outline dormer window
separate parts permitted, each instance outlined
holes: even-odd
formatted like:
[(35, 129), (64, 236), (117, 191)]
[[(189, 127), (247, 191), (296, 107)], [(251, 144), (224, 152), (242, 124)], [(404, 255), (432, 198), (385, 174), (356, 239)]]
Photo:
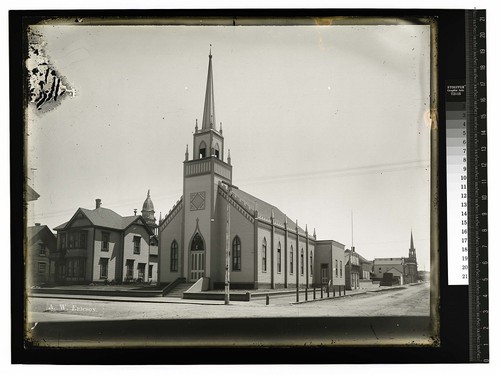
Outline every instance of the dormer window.
[(199, 149), (199, 158), (205, 158), (206, 156), (206, 145), (204, 141), (203, 140), (200, 144)]

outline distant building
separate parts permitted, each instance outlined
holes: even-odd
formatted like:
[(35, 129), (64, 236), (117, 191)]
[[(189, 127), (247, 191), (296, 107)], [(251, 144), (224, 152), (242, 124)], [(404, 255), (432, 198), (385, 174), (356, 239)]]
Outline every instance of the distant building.
[(403, 279), (405, 284), (412, 283), (416, 283), (418, 280), (418, 265), (416, 255), (416, 250), (414, 247), (413, 236), (411, 231), (410, 247), (409, 250), (409, 256), (403, 259)]
[(361, 268), (359, 255), (355, 252), (355, 247), (352, 247), (352, 249), (346, 249), (344, 253), (345, 267), (345, 276), (346, 274), (345, 281), (346, 289), (349, 290), (359, 289), (360, 285), (359, 280), (360, 280)]
[(375, 258), (373, 264), (374, 280), (381, 280), (384, 273), (393, 273), (394, 276), (400, 279), (400, 283), (403, 284), (414, 283), (418, 281), (418, 267), (416, 257), (416, 250), (414, 246), (412, 233), (411, 233), (409, 257), (393, 258)]
[(27, 251), (25, 259), (27, 260), (26, 268), (27, 272), (27, 279), (26, 281), (28, 286), (41, 285), (48, 283), (50, 278), (50, 273), (51, 271), (49, 257), (56, 248), (57, 241), (56, 237), (46, 225), (41, 225), (37, 223), (33, 226), (27, 228)]
[(96, 199), (95, 210), (79, 208), (69, 221), (53, 229), (57, 232), (57, 249), (50, 255), (51, 267), (54, 271), (52, 282), (59, 283), (121, 282), (142, 281), (157, 281), (157, 242), (154, 238), (154, 232), (143, 217), (139, 215), (123, 217), (111, 210), (101, 207), (101, 199)]
[(344, 267), (345, 263), (344, 256), (344, 245), (338, 242), (331, 240), (316, 240), (315, 257), (314, 285), (317, 286), (325, 285), (340, 286), (342, 291), (345, 287), (345, 274)]

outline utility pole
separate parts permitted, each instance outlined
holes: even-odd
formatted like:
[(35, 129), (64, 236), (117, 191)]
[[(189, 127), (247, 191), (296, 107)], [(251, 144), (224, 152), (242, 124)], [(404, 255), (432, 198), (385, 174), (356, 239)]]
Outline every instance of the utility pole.
[(238, 188), (238, 187), (222, 180), (221, 183), (226, 185), (228, 188), (228, 196), (226, 208), (226, 238), (225, 261), (226, 259), (225, 266), (225, 305), (229, 305), (230, 301), (230, 204), (229, 200), (231, 195), (231, 190), (234, 186), (234, 188)]

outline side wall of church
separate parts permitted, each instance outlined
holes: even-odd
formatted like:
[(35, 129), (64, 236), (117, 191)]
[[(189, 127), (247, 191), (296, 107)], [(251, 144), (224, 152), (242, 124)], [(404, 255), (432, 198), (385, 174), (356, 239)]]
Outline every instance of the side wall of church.
[[(258, 279), (258, 288), (274, 288), (293, 287), (297, 285), (297, 265), (298, 267), (299, 285), (305, 287), (307, 279), (310, 286), (312, 284), (314, 272), (311, 275), (310, 256), (312, 252), (314, 262), (314, 242), (310, 238), (308, 248), (306, 245), (306, 238), (299, 235), (298, 252), (297, 251), (297, 235), (293, 232), (288, 232), (287, 248), (285, 248), (285, 231), (280, 228), (274, 227), (274, 233), (270, 224), (260, 222), (258, 228), (257, 245), (258, 255), (257, 259)], [(281, 268), (279, 265), (278, 259), (279, 255), (278, 248), (281, 247)], [(292, 263), (290, 257), (290, 251), (293, 246), (293, 269), (291, 269)]]
[[(255, 284), (255, 279), (254, 224), (250, 222), (247, 218), (232, 205), (230, 207), (230, 248), (231, 252), (230, 263), (230, 277), (231, 289), (242, 289), (253, 288)], [(212, 267), (211, 286), (218, 288), (223, 287), (225, 281), (226, 247), (226, 229), (227, 201), (221, 196), (217, 194), (217, 197), (214, 214), (215, 220), (212, 253)], [(241, 244), (241, 270), (233, 269), (233, 247), (235, 236), (238, 236)]]
[[(160, 230), (159, 237), (160, 237), (158, 266), (159, 268), (159, 283), (169, 283), (175, 281), (177, 278), (186, 276), (182, 273), (182, 263), (183, 255), (182, 250), (183, 248), (182, 226), (182, 210), (180, 210), (168, 225), (162, 230)], [(172, 244), (175, 239), (178, 245), (178, 262), (177, 267), (173, 267), (172, 271), (171, 256), (171, 252)]]

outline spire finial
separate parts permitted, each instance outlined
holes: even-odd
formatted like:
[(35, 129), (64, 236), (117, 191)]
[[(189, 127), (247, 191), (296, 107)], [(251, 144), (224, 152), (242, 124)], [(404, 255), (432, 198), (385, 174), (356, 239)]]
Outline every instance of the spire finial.
[(185, 161), (188, 161), (189, 157), (188, 144), (186, 144), (185, 159)]
[(198, 131), (198, 120), (196, 117), (195, 129), (195, 133), (199, 132)]
[(212, 45), (212, 44), (210, 44), (209, 56), (211, 59), (212, 55), (211, 51)]
[(228, 154), (227, 163), (230, 164), (231, 164), (231, 160), (230, 149), (228, 149)]
[(150, 189), (148, 189), (147, 196), (149, 199), (150, 195)]
[(222, 122), (220, 122), (220, 128), (219, 131), (221, 135), (223, 132), (222, 126)]
[(204, 107), (202, 125), (202, 130), (213, 129), (216, 124), (215, 110), (214, 97), (213, 78), (212, 67), (212, 62), (211, 47), (210, 49), (209, 62), (208, 67), (207, 80)]

